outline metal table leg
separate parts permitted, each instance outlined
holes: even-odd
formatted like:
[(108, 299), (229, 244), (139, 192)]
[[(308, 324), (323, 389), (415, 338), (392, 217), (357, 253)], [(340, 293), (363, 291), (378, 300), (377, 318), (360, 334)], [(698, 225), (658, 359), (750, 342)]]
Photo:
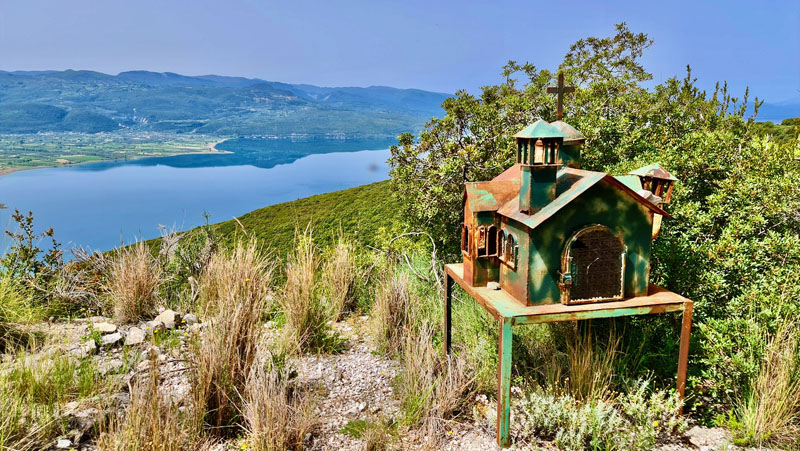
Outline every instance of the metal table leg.
[(513, 335), (510, 318), (501, 318), (499, 327), (498, 368), (497, 413), (497, 442), (500, 447), (509, 447), (511, 443), (510, 434), (510, 391)]
[(445, 282), (444, 317), (445, 339), (445, 352), (448, 357), (451, 353), (451, 316), (452, 302), (453, 280), (445, 270), (444, 276)]
[[(692, 318), (693, 310), (693, 302), (689, 301), (684, 304), (684, 308), (682, 316), (682, 320), (681, 337), (679, 353), (679, 360), (677, 376), (677, 389), (680, 399), (684, 400), (689, 349)], [(683, 408), (682, 406), (679, 413), (683, 414)]]

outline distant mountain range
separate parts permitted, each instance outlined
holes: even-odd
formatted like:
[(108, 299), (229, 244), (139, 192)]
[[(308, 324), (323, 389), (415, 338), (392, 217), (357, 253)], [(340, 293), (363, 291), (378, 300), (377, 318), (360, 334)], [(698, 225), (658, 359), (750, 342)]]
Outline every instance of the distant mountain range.
[(448, 94), (412, 89), (399, 89), (388, 87), (341, 87), (333, 88), (213, 75), (197, 76), (141, 71), (133, 71), (112, 75), (89, 71), (0, 71), (0, 133), (73, 132), (93, 133), (126, 129), (149, 131), (227, 135), (286, 135), (295, 134), (361, 136), (394, 136), (403, 131), (418, 131), (430, 117), (443, 114), (440, 106)]
[(776, 103), (769, 103), (765, 102), (759, 109), (758, 118), (759, 121), (769, 121), (779, 123), (784, 119), (791, 118), (800, 117), (800, 97)]

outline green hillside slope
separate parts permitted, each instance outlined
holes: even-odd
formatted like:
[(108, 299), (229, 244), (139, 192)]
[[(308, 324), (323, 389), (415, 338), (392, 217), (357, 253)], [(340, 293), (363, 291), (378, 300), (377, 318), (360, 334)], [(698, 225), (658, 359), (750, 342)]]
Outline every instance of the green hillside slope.
[(243, 234), (243, 229), (249, 234), (255, 235), (261, 243), (275, 251), (279, 256), (284, 257), (291, 246), (296, 229), (304, 229), (310, 223), (315, 241), (319, 245), (327, 244), (336, 237), (340, 228), (349, 234), (355, 234), (363, 244), (373, 244), (381, 229), (389, 229), (399, 221), (400, 202), (392, 196), (389, 180), (344, 190), (322, 194), (270, 206), (253, 211), (233, 220), (220, 223), (213, 226), (215, 232), (225, 242), (231, 242), (235, 236)]

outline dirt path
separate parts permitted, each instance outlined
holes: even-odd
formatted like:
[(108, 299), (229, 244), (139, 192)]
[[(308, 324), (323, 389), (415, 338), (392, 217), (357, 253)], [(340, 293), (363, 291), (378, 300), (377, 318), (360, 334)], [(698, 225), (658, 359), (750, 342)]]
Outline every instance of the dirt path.
[(375, 423), (381, 419), (395, 417), (399, 411), (399, 404), (394, 395), (392, 384), (398, 370), (397, 363), (376, 354), (373, 347), (360, 332), (364, 328), (366, 317), (354, 319), (354, 326), (347, 323), (337, 323), (336, 328), (346, 340), (346, 350), (342, 354), (302, 357), (296, 362), (300, 380), (312, 386), (318, 387), (320, 398), (316, 411), (319, 416), (320, 428), (314, 438), (312, 449), (319, 450), (359, 450), (364, 448), (362, 440), (340, 431), (350, 422), (360, 420)]

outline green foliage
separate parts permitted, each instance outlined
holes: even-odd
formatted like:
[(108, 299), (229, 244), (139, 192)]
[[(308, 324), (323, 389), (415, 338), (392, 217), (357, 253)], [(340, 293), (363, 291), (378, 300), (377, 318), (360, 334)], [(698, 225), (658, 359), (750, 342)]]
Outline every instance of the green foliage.
[[(18, 231), (4, 231), (12, 240), (11, 248), (0, 261), (0, 268), (11, 277), (34, 284), (45, 284), (52, 280), (57, 270), (63, 263), (63, 254), (60, 248), (60, 244), (53, 238), (54, 232), (52, 228), (38, 234), (34, 230), (34, 219), (32, 211), (25, 215), (16, 208), (12, 218), (17, 225)], [(47, 238), (52, 241), (52, 247), (46, 252), (37, 246), (39, 241)]]
[[(711, 395), (713, 406), (694, 406), (698, 411), (709, 408), (724, 409), (734, 392), (741, 390), (760, 366), (760, 331), (775, 331), (782, 321), (793, 318), (800, 310), (800, 187), (799, 140), (779, 140), (748, 116), (749, 91), (741, 99), (731, 95), (724, 83), (709, 94), (699, 89), (689, 69), (684, 79), (671, 78), (649, 90), (641, 84), (650, 78), (639, 59), (652, 42), (646, 35), (632, 33), (621, 23), (612, 37), (582, 39), (572, 46), (560, 67), (568, 84), (576, 85), (576, 92), (566, 99), (565, 120), (583, 133), (587, 140), (582, 152), (582, 168), (620, 174), (656, 161), (679, 177), (668, 211), (674, 216), (665, 223), (652, 248), (651, 281), (695, 300), (695, 331), (692, 344), (691, 384)], [(554, 119), (554, 100), (544, 89), (555, 81), (554, 72), (511, 61), (504, 69), (505, 83), (484, 87), (477, 97), (462, 91), (444, 103), (445, 117), (432, 119), (416, 139), (406, 133), (392, 149), (392, 184), (410, 227), (433, 235), (440, 253), (450, 260), (459, 260), (457, 227), (462, 219), (463, 185), (468, 181), (491, 179), (513, 163), (513, 134), (536, 118)], [(677, 364), (677, 325), (672, 318), (618, 320), (627, 332), (626, 343), (638, 357), (626, 360), (636, 367), (622, 370), (632, 375), (653, 370), (657, 381), (670, 382)], [(755, 100), (755, 117), (762, 102)], [(516, 77), (526, 80), (520, 87)]]
[(548, 394), (532, 392), (521, 402), (523, 433), (554, 440), (559, 449), (574, 450), (652, 450), (658, 437), (684, 432), (687, 428), (686, 420), (677, 415), (678, 401), (677, 394), (664, 391), (649, 391), (647, 382), (640, 381), (627, 392), (611, 400), (597, 400), (582, 404), (567, 395), (558, 397)]
[[(555, 119), (555, 99), (546, 93), (546, 86), (554, 82), (556, 74), (528, 63), (520, 64), (511, 60), (502, 70), (506, 81), (500, 85), (483, 87), (479, 98), (461, 90), (443, 103), (445, 117), (431, 119), (416, 142), (411, 134), (400, 135), (398, 146), (392, 146), (391, 171), (393, 186), (397, 197), (404, 200), (405, 216), (412, 227), (430, 232), (444, 255), (457, 256), (456, 230), (461, 220), (461, 204), (465, 181), (489, 180), (514, 163), (514, 133), (537, 118)], [(625, 157), (617, 152), (629, 142), (624, 131), (633, 128), (633, 121), (647, 103), (647, 91), (637, 84), (650, 78), (637, 60), (650, 43), (646, 35), (632, 33), (621, 23), (614, 38), (581, 40), (572, 46), (561, 67), (568, 83), (579, 84), (575, 96), (566, 103), (566, 119), (587, 137), (587, 147), (584, 153), (584, 165), (590, 169), (617, 163)], [(521, 74), (527, 79), (521, 87), (515, 77)]]

